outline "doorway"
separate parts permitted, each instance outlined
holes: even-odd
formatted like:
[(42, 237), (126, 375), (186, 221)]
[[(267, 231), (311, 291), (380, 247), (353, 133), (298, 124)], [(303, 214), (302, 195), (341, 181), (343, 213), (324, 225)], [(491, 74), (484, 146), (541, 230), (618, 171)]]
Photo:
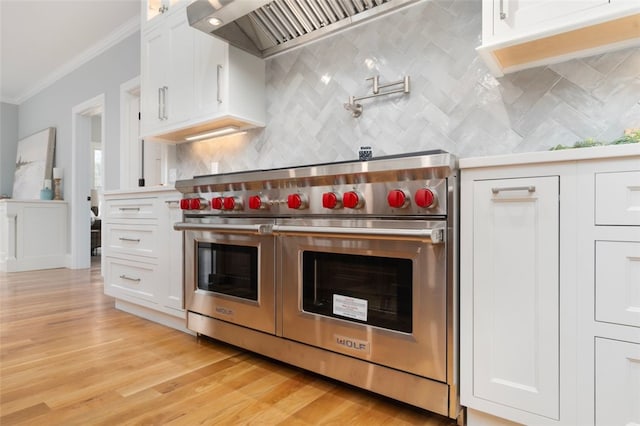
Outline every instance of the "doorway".
[[(92, 189), (96, 188), (94, 195), (100, 199), (104, 174), (103, 158), (105, 134), (104, 124), (105, 120), (105, 95), (101, 94), (72, 108), (72, 156), (71, 189), (71, 269), (78, 269), (90, 268), (91, 256), (92, 193)], [(96, 185), (101, 185), (98, 192)]]

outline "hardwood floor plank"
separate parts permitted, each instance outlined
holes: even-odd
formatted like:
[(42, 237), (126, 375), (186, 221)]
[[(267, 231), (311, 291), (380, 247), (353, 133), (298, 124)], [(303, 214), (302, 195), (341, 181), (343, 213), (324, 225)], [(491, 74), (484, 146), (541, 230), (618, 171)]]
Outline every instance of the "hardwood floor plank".
[(18, 273), (0, 273), (0, 424), (4, 425), (183, 425), (204, 424), (227, 425), (315, 425), (319, 424), (452, 426), (455, 421), (405, 405), (207, 338), (198, 338), (114, 309), (114, 299), (104, 295), (99, 263), (88, 270), (59, 269)]

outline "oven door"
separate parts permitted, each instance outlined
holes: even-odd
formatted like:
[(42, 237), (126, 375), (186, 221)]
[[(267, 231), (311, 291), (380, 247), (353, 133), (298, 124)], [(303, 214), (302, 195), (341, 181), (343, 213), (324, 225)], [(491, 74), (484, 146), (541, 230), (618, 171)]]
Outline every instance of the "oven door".
[(275, 335), (275, 303), (274, 264), (275, 240), (271, 232), (272, 223), (234, 223), (229, 220), (223, 223), (182, 223), (174, 225), (175, 229), (184, 230), (185, 242), (185, 265), (184, 269), (185, 307), (188, 311), (215, 318)]
[(283, 337), (437, 380), (446, 381), (447, 362), (446, 279), (446, 244), (443, 240), (445, 223), (420, 221), (344, 221), (336, 222), (315, 220), (304, 222), (289, 221), (276, 226), (278, 238), (278, 251), (281, 264), (278, 277), (283, 287)]

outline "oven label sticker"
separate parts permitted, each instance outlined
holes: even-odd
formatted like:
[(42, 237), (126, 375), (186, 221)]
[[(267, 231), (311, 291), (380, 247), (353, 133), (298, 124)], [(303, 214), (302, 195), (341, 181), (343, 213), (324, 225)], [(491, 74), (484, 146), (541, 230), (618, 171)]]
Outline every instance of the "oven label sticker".
[(342, 295), (334, 294), (333, 297), (333, 314), (363, 321), (367, 321), (367, 311), (368, 301), (364, 299), (359, 299)]

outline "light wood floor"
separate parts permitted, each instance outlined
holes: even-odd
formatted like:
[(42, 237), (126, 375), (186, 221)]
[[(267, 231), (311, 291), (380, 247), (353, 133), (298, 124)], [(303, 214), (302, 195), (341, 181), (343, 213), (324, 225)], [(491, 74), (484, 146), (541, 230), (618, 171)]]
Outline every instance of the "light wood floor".
[(60, 269), (18, 273), (0, 273), (0, 425), (24, 424), (33, 425), (207, 424), (306, 425), (325, 424), (348, 425), (454, 425), (453, 421), (381, 397), (223, 344), (185, 334), (114, 309), (114, 300), (104, 295), (98, 266), (89, 270)]

